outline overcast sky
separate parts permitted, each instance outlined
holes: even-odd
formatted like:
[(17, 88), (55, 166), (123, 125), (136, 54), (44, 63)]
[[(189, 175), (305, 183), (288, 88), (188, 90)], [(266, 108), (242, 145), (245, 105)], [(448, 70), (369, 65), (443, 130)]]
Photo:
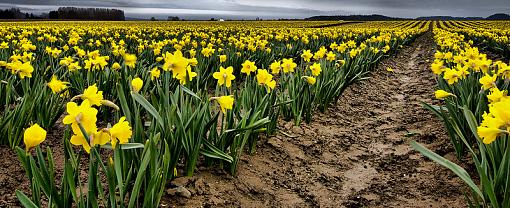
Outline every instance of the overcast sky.
[(18, 7), (25, 12), (42, 13), (55, 9), (61, 6), (94, 7), (116, 8), (124, 10), (127, 17), (146, 18), (154, 16), (158, 18), (165, 18), (169, 16), (178, 16), (183, 18), (202, 19), (213, 18), (239, 19), (243, 18), (248, 19), (258, 17), (266, 19), (273, 18), (302, 18), (317, 15), (339, 15), (362, 14), (379, 14), (397, 17), (412, 17), (437, 15), (460, 16), (478, 16), (485, 17), (495, 13), (510, 13), (510, 0), (192, 0), (84, 0), (0, 0), (0, 8)]

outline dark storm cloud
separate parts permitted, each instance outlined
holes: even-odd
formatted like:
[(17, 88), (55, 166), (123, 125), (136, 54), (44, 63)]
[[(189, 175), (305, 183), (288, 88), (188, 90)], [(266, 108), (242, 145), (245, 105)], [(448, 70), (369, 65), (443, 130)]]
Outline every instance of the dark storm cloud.
[(0, 7), (10, 7), (15, 6), (28, 11), (46, 11), (62, 6), (93, 7), (100, 7), (119, 8), (125, 10), (127, 16), (136, 16), (140, 17), (153, 16), (163, 17), (167, 15), (198, 15), (219, 17), (223, 16), (276, 18), (280, 17), (289, 18), (300, 18), (315, 15), (354, 14), (380, 14), (392, 16), (409, 17), (436, 15), (469, 16), (487, 16), (499, 12), (510, 13), (510, 0), (436, 0), (197, 0), (193, 1), (185, 0), (148, 0), (142, 1), (130, 0), (8, 0), (0, 0)]

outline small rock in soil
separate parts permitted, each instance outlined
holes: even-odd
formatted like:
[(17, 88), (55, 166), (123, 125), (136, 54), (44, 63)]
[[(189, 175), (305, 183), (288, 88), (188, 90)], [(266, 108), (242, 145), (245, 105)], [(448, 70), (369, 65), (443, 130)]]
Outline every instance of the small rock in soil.
[(181, 186), (185, 187), (189, 184), (192, 179), (191, 177), (179, 177), (174, 179), (171, 181), (171, 185), (172, 184), (176, 186)]
[(168, 195), (175, 196), (175, 195), (180, 196), (186, 198), (191, 198), (191, 192), (186, 189), (186, 188), (182, 186), (177, 186), (179, 187), (169, 189), (166, 191)]

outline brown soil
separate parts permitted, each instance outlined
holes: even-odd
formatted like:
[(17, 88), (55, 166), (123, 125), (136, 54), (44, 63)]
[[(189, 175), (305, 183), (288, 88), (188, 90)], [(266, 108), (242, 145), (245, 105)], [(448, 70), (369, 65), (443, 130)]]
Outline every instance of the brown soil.
[[(326, 113), (316, 113), (312, 123), (296, 127), (292, 123), (280, 122), (281, 131), (286, 132), (260, 141), (255, 156), (245, 156), (239, 165), (238, 176), (231, 176), (215, 169), (200, 168), (194, 177), (178, 179), (179, 183), (186, 186), (192, 193), (192, 199), (187, 199), (175, 196), (166, 196), (162, 202), (161, 207), (362, 207), (465, 207), (462, 191), (466, 189), (462, 182), (450, 171), (425, 158), (410, 147), (409, 141), (416, 140), (449, 159), (455, 159), (453, 150), (441, 122), (431, 113), (421, 107), (420, 102), (431, 103), (436, 82), (429, 68), (434, 52), (432, 36), (430, 31), (416, 40), (411, 46), (403, 48), (397, 56), (382, 62), (370, 78), (349, 88), (335, 106)], [(392, 67), (395, 72), (387, 72), (386, 67)]]
[[(15, 190), (20, 190), (28, 196), (31, 195), (30, 183), (15, 151), (6, 146), (0, 146), (0, 154), (2, 158), (0, 160), (0, 207), (22, 207), (15, 194)], [(63, 149), (63, 144), (61, 140), (65, 126), (61, 122), (57, 122), (56, 126), (47, 133), (47, 140), (41, 144), (44, 153), (47, 147), (51, 149), (55, 162), (55, 166), (57, 170), (57, 180), (60, 181), (60, 176), (63, 169), (64, 156)], [(31, 152), (35, 154), (35, 150)]]
[[(431, 34), (427, 33), (409, 47), (405, 47), (394, 57), (383, 62), (373, 74), (371, 79), (356, 84), (347, 90), (337, 104), (326, 113), (317, 113), (311, 124), (304, 124), (300, 127), (293, 126), (291, 122), (280, 122), (281, 134), (260, 140), (256, 154), (252, 156), (245, 156), (239, 164), (238, 176), (232, 176), (217, 169), (200, 167), (195, 176), (191, 178), (179, 178), (173, 182), (183, 184), (192, 192), (192, 199), (187, 199), (174, 196), (164, 196), (161, 207), (366, 207), (465, 207), (461, 190), (466, 190), (462, 183), (453, 173), (429, 160), (410, 148), (409, 141), (416, 140), (449, 159), (455, 159), (452, 148), (441, 123), (429, 112), (420, 106), (420, 102), (432, 102), (435, 80), (428, 68), (434, 52)], [(14, 192), (17, 188), (29, 194), (29, 183), (14, 151), (3, 145), (0, 149), (0, 207), (20, 207)], [(59, 125), (49, 133), (48, 140), (43, 144), (52, 148), (58, 167), (63, 161), (61, 137), (63, 126)], [(388, 66), (393, 68), (394, 72), (385, 71)]]

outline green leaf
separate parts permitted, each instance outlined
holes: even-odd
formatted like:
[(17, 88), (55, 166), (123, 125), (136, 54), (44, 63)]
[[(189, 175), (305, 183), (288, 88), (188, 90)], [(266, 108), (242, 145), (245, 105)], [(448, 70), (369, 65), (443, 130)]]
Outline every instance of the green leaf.
[[(128, 143), (124, 144), (116, 144), (118, 145), (120, 149), (124, 150), (135, 149), (143, 149), (144, 147), (144, 145), (140, 143)], [(112, 144), (107, 144), (100, 146), (101, 148), (108, 149), (112, 149), (114, 148), (110, 145)]]
[(135, 92), (131, 92), (132, 97), (148, 111), (156, 120), (158, 122), (162, 129), (164, 129), (164, 126), (163, 121), (158, 112), (154, 107), (154, 106), (149, 103), (144, 97), (139, 94)]
[(149, 163), (151, 160), (151, 151), (150, 144), (146, 144), (146, 152), (144, 152), (143, 159), (138, 171), (133, 188), (129, 202), (128, 207), (128, 208), (132, 208), (135, 207), (135, 203), (141, 189), (142, 183), (144, 181), (145, 177), (145, 172)]
[(483, 199), (483, 194), (476, 184), (473, 181), (467, 172), (463, 168), (452, 162), (431, 151), (430, 150), (414, 141), (411, 141), (411, 146), (416, 150), (423, 154), (425, 156), (443, 166), (451, 170), (465, 182), (479, 197)]
[(208, 141), (207, 140), (203, 140), (206, 149), (202, 150), (201, 153), (206, 156), (209, 157), (223, 160), (228, 162), (231, 163), (233, 162), (233, 158), (229, 155), (225, 153), (221, 150), (216, 147)]
[(180, 88), (185, 92), (188, 94), (189, 94), (194, 97), (201, 101), (202, 101), (201, 98), (192, 91), (186, 87), (181, 85), (180, 84)]
[(38, 206), (28, 198), (25, 194), (18, 190), (16, 190), (16, 195), (18, 199), (23, 206), (23, 207), (28, 208), (38, 208)]

